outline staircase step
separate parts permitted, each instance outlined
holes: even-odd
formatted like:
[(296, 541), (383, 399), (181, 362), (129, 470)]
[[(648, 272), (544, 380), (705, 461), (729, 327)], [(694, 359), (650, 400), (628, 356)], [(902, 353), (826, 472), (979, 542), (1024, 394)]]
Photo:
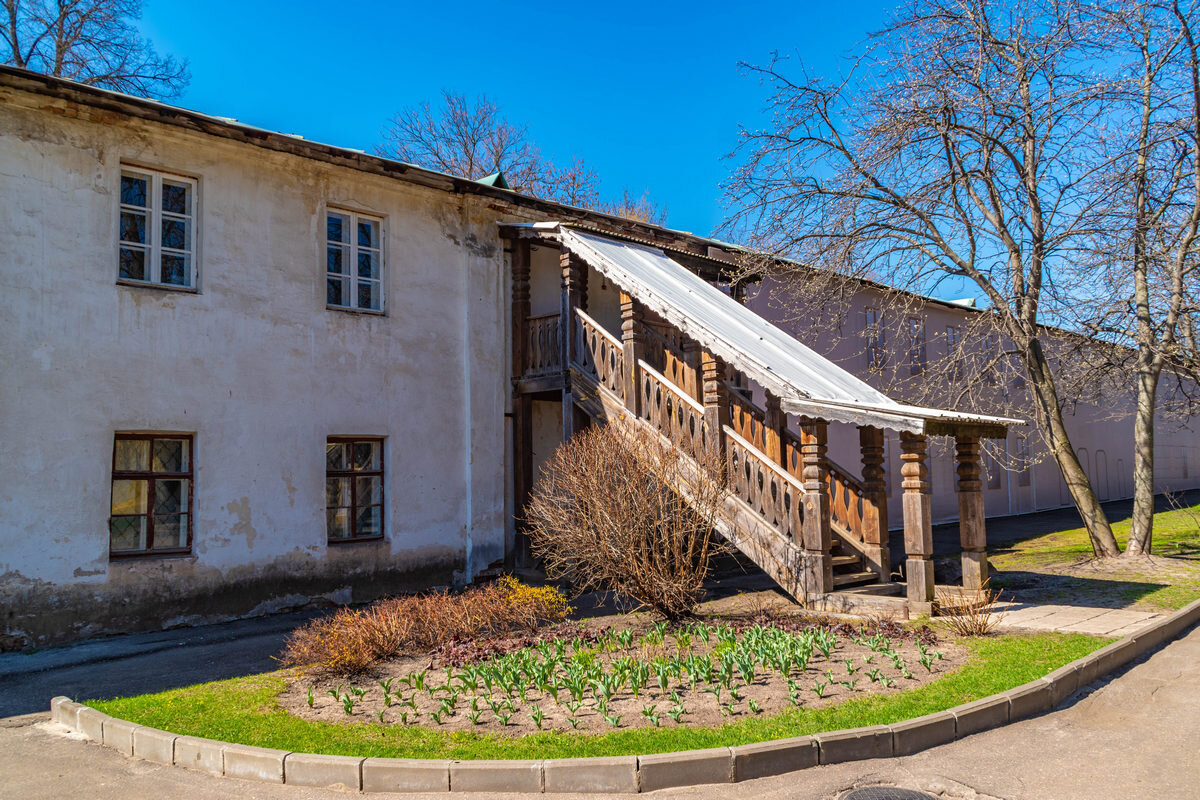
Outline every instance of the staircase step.
[(844, 588), (838, 589), (838, 593), (852, 595), (891, 596), (902, 596), (904, 592), (904, 588), (902, 584), (891, 582), (880, 582), (876, 583), (864, 584), (853, 586), (848, 586)]
[(841, 567), (861, 567), (862, 563), (862, 555), (834, 555), (831, 560), (834, 569)]
[(836, 574), (833, 577), (835, 587), (840, 587), (864, 584), (877, 582), (879, 577), (877, 573), (870, 571), (865, 571), (861, 572)]

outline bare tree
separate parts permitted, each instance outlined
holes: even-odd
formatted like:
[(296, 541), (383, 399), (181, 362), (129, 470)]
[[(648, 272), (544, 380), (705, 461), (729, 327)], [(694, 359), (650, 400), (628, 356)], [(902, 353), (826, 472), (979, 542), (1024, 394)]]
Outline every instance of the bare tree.
[(569, 579), (577, 591), (608, 588), (672, 619), (690, 613), (700, 598), (712, 556), (724, 548), (713, 537), (714, 526), (728, 493), (718, 461), (705, 452), (691, 456), (650, 436), (624, 431), (613, 425), (587, 428), (559, 447), (546, 464), (526, 509), (534, 552), (543, 561), (550, 577)]
[(601, 201), (599, 191), (599, 177), (581, 159), (575, 158), (565, 166), (559, 166), (544, 157), (529, 135), (527, 126), (510, 123), (495, 102), (482, 95), (472, 100), (461, 94), (443, 90), (443, 104), (438, 108), (426, 103), (406, 109), (395, 116), (384, 133), (384, 142), (376, 149), (379, 154), (449, 174), (476, 180), (501, 171), (508, 185), (516, 191), (573, 206), (660, 224), (665, 222), (665, 212), (654, 205), (645, 194), (636, 199), (626, 190), (622, 200), (612, 203)]
[(1197, 17), (1196, 3), (1130, 2), (1108, 8), (1104, 19), (1111, 27), (1110, 61), (1126, 56), (1127, 105), (1111, 124), (1113, 157), (1102, 178), (1113, 187), (1113, 204), (1099, 229), (1090, 263), (1090, 279), (1101, 287), (1087, 302), (1076, 305), (1084, 329), (1116, 346), (1102, 350), (1087, 348), (1086, 356), (1134, 377), (1134, 504), (1126, 556), (1150, 555), (1154, 519), (1156, 411), (1162, 411), (1160, 384), (1165, 371), (1174, 379), (1169, 406), (1184, 401), (1184, 410), (1195, 410), (1195, 384), (1199, 377), (1194, 323), (1200, 315), (1196, 290), (1200, 276), (1200, 62), (1194, 30)]
[(1095, 23), (1082, 3), (1029, 0), (909, 0), (888, 27), (872, 37), (870, 51), (855, 62), (848, 78), (831, 82), (799, 72), (799, 80), (789, 78), (778, 61), (750, 70), (774, 88), (772, 121), (764, 130), (743, 130), (739, 151), (745, 159), (727, 187), (734, 213), (726, 228), (755, 246), (842, 275), (875, 279), (926, 294), (951, 278), (970, 282), (986, 295), (993, 321), (1022, 368), (1033, 414), (1082, 516), (1098, 558), (1120, 553), (1110, 525), (1070, 441), (1052, 360), (1042, 340), (1044, 318), (1066, 300), (1054, 278), (1056, 268), (1072, 259), (1095, 229), (1097, 207), (1107, 199), (1096, 196), (1094, 179), (1109, 100), (1108, 83), (1095, 75)]
[(179, 61), (169, 56), (159, 56), (149, 42), (138, 34), (133, 22), (141, 16), (142, 0), (3, 0), (3, 17), (0, 21), (0, 39), (8, 50), (4, 63), (90, 85), (148, 97), (166, 98), (178, 96), (189, 81), (186, 61)]

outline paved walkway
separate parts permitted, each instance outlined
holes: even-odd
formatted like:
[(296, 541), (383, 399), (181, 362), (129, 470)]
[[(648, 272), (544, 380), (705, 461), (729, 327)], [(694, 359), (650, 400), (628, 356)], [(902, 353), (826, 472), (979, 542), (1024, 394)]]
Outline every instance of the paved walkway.
[(1003, 629), (1018, 629), (1086, 634), (1119, 638), (1138, 632), (1163, 615), (1158, 613), (1106, 608), (1060, 605), (1039, 605), (1009, 602), (996, 603), (997, 612), (1003, 615), (997, 627)]
[[(1200, 781), (1200, 760), (1195, 757), (1195, 743), (1200, 740), (1200, 627), (1113, 679), (1080, 691), (1064, 709), (910, 756), (815, 768), (785, 776), (734, 785), (696, 787), (653, 795), (666, 798), (762, 798), (766, 800), (831, 800), (858, 786), (885, 784), (925, 791), (947, 800), (1123, 800), (1154, 797), (1195, 797)], [(232, 797), (279, 800), (345, 800), (347, 793), (245, 782), (132, 760), (70, 733), (49, 722), (46, 712), (0, 719), (0, 797), (28, 800), (84, 796), (98, 800), (135, 800), (182, 797), (209, 800)], [(396, 795), (427, 800), (444, 795)], [(473, 795), (480, 798), (511, 798), (515, 795)]]

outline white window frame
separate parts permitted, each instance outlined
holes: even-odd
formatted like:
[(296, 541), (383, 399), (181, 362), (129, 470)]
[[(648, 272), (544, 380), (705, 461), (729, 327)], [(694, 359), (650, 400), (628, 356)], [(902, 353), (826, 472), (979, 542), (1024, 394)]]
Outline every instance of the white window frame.
[[(120, 171), (120, 179), (128, 176), (146, 179), (148, 183), (148, 205), (144, 207), (128, 205), (121, 202), (121, 188), (118, 182), (117, 245), (117, 279), (119, 283), (195, 292), (198, 287), (198, 180), (177, 174), (123, 164)], [(162, 208), (162, 189), (164, 181), (187, 185), (190, 193), (190, 214), (164, 212)], [(185, 249), (162, 247), (162, 223), (165, 218), (184, 220), (190, 224), (190, 248)], [(147, 216), (146, 243), (128, 242), (121, 238), (121, 214), (126, 211), (144, 212)], [(140, 249), (146, 254), (146, 278), (140, 279), (121, 276), (121, 249)], [(162, 259), (164, 254), (187, 256), (188, 264), (185, 283), (181, 284), (162, 282)]]
[[(385, 222), (382, 217), (335, 206), (327, 206), (324, 211), (323, 244), (321, 251), (322, 277), (322, 288), (327, 308), (369, 314), (382, 314), (386, 311), (385, 272), (385, 254), (383, 245), (385, 237)], [(334, 214), (349, 218), (349, 241), (333, 242), (329, 241), (328, 224), (329, 216)], [(349, 303), (337, 304), (329, 302), (328, 281), (333, 275), (341, 275), (347, 282)], [(378, 264), (378, 279), (359, 278), (357, 266), (360, 252), (375, 253)], [(359, 220), (373, 222), (377, 227), (378, 247), (374, 248), (360, 245), (356, 236)], [(378, 308), (362, 307), (357, 304), (360, 283), (372, 283), (378, 284)], [(329, 271), (328, 255), (331, 245), (338, 247), (349, 253), (346, 263), (347, 273), (333, 273)]]

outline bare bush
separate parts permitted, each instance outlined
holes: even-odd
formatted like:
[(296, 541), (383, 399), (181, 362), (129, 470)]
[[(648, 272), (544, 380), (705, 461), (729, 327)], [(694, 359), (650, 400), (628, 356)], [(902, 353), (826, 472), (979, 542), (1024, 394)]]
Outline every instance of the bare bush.
[(997, 611), (995, 604), (1000, 601), (1002, 592), (991, 590), (986, 580), (982, 586), (970, 589), (961, 586), (950, 588), (939, 588), (936, 593), (934, 604), (934, 611), (957, 635), (965, 637), (975, 637), (988, 635), (1003, 619), (1005, 613)]
[(543, 561), (550, 577), (568, 579), (578, 591), (609, 589), (673, 620), (688, 614), (697, 606), (712, 557), (724, 547), (712, 535), (727, 492), (718, 460), (703, 452), (695, 458), (650, 436), (634, 434), (609, 426), (588, 428), (561, 446), (548, 461), (527, 507), (533, 551)]

